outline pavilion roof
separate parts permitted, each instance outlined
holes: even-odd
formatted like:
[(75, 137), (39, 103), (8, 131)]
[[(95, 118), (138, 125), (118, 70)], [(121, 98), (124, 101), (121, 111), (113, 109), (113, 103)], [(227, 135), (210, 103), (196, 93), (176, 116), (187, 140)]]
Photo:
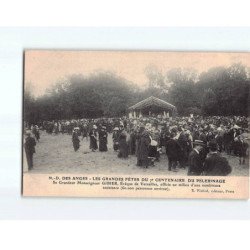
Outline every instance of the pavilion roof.
[(156, 106), (167, 109), (171, 109), (172, 110), (177, 108), (173, 105), (167, 102), (153, 96), (151, 96), (141, 101), (130, 107), (129, 106), (129, 110), (141, 109), (145, 108), (149, 106)]

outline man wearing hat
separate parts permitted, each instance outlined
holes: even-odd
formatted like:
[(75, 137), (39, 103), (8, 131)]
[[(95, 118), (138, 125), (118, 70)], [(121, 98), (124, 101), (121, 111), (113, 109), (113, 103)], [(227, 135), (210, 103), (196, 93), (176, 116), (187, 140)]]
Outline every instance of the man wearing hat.
[(193, 143), (194, 147), (190, 154), (189, 153), (188, 163), (189, 167), (188, 171), (188, 175), (197, 176), (201, 175), (203, 171), (203, 158), (201, 154), (201, 152), (205, 145), (203, 141), (199, 140), (195, 140)]
[(33, 155), (35, 152), (36, 141), (35, 140), (31, 135), (31, 131), (26, 131), (26, 136), (24, 146), (26, 154), (27, 161), (28, 165), (28, 170), (31, 170), (33, 167)]
[(229, 174), (232, 170), (226, 158), (222, 157), (220, 153), (217, 150), (218, 147), (216, 141), (210, 141), (208, 145), (210, 152), (208, 155), (208, 156), (205, 161), (204, 168), (204, 175), (209, 176), (225, 176)]

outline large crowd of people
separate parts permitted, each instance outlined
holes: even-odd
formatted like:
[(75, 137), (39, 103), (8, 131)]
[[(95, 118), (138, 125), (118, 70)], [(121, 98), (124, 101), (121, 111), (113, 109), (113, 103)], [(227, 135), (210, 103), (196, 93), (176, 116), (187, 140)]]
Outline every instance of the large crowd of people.
[[(189, 117), (167, 117), (157, 116), (134, 118), (123, 117), (117, 118), (81, 119), (50, 121), (44, 121), (30, 127), (29, 128), (27, 139), (32, 133), (38, 142), (40, 138), (39, 130), (43, 130), (50, 134), (56, 135), (61, 133), (71, 135), (74, 152), (80, 149), (80, 138), (85, 139), (89, 141), (89, 148), (94, 152), (98, 150), (104, 152), (108, 150), (108, 138), (112, 137), (113, 148), (119, 158), (126, 158), (130, 155), (135, 155), (137, 159), (137, 166), (146, 168), (154, 165), (161, 160), (161, 154), (166, 153), (168, 160), (168, 171), (178, 171), (179, 168), (188, 168), (188, 175), (227, 175), (232, 171), (227, 160), (221, 154), (222, 152), (238, 157), (239, 164), (245, 164), (248, 158), (248, 121), (246, 117), (237, 116), (229, 117), (216, 116), (206, 117), (189, 115)], [(27, 140), (25, 146), (26, 153), (36, 151), (31, 149)], [(31, 147), (35, 147), (34, 142)], [(33, 167), (29, 166), (30, 170)]]

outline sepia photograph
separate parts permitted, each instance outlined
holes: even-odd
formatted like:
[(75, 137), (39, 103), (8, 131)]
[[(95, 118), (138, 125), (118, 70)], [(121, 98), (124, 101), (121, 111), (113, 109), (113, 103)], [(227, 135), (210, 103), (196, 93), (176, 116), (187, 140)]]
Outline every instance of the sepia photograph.
[[(151, 176), (199, 176), (203, 177), (220, 176), (238, 176), (249, 177), (249, 120), (248, 116), (250, 73), (250, 53), (244, 53), (132, 51), (71, 51), (49, 50), (27, 50), (24, 54), (23, 138), (23, 176), (33, 176), (40, 174), (104, 175)], [(112, 178), (116, 181), (122, 179)]]

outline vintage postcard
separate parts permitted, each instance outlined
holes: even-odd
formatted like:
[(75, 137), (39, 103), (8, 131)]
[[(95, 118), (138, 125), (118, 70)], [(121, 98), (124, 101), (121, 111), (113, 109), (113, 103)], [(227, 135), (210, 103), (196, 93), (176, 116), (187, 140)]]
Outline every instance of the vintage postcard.
[(250, 68), (250, 53), (138, 51), (95, 51), (25, 50), (24, 56), (23, 131), (23, 161), (22, 192), (23, 196), (114, 197), (181, 198), (249, 199), (249, 112)]

